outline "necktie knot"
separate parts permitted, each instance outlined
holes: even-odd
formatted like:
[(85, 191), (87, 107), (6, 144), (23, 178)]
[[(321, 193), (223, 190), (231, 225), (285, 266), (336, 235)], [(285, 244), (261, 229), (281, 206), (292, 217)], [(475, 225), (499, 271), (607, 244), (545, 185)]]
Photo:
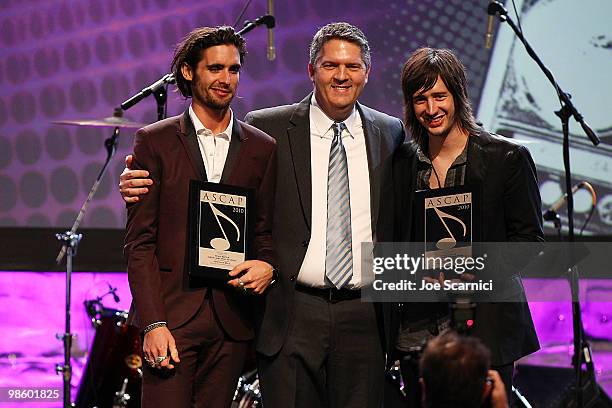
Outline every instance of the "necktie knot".
[(334, 124), (332, 125), (335, 139), (336, 138), (341, 138), (342, 132), (347, 128), (344, 122), (334, 122)]

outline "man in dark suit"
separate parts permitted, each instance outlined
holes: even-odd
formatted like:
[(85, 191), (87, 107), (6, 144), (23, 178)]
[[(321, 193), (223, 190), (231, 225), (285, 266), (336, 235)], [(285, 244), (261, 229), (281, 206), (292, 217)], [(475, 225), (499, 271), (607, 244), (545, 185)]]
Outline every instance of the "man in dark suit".
[[(427, 48), (414, 51), (405, 64), (401, 75), (407, 125), (412, 134), (413, 143), (402, 146), (397, 152), (393, 164), (397, 218), (396, 241), (412, 241), (414, 236), (413, 226), (413, 191), (467, 185), (481, 191), (482, 213), (480, 217), (482, 242), (543, 242), (540, 198), (535, 166), (527, 148), (511, 141), (486, 132), (476, 124), (467, 94), (467, 83), (464, 67), (451, 51)], [(499, 372), (510, 396), (514, 361), (537, 350), (539, 345), (519, 274), (516, 270), (502, 278), (506, 297), (495, 303), (487, 302), (477, 304), (471, 333), (480, 338), (491, 351), (493, 368)], [(405, 352), (417, 343), (434, 335), (448, 322), (447, 305), (424, 305), (407, 303), (404, 310), (399, 337), (396, 343), (398, 350)]]
[[(274, 241), (278, 254), (279, 282), (267, 292), (265, 310), (257, 338), (258, 367), (264, 405), (268, 408), (303, 407), (379, 407), (382, 397), (386, 343), (390, 340), (387, 307), (360, 302), (360, 288), (370, 283), (361, 269), (361, 243), (392, 240), (393, 226), (391, 160), (394, 151), (405, 140), (402, 122), (356, 102), (367, 82), (371, 64), (369, 44), (361, 30), (347, 23), (333, 23), (325, 26), (316, 33), (311, 44), (308, 71), (315, 91), (296, 104), (265, 109), (247, 114), (245, 120), (274, 137), (278, 147), (278, 179), (273, 223)], [(127, 170), (122, 174), (120, 187), (126, 201), (146, 191), (145, 181), (133, 179), (144, 175)]]
[[(383, 241), (392, 239), (393, 222), (388, 206), (391, 192), (391, 156), (404, 138), (403, 126), (399, 120), (373, 110), (356, 102), (367, 81), (371, 63), (367, 40), (360, 30), (346, 23), (332, 23), (315, 33), (310, 49), (309, 75), (315, 92), (296, 104), (265, 109), (247, 114), (245, 121), (276, 137), (279, 154), (278, 173), (284, 175), (278, 179), (273, 230), (279, 256), (280, 285), (269, 291), (266, 310), (257, 343), (259, 373), (265, 407), (305, 406), (354, 407), (377, 407), (381, 398), (384, 363), (385, 324), (382, 306), (359, 301), (360, 288), (369, 284), (360, 264), (361, 242)], [(349, 217), (348, 246), (352, 253), (350, 276), (339, 284), (333, 282), (334, 261), (329, 256), (345, 244), (336, 242), (330, 245), (331, 225), (340, 217), (332, 207), (346, 207)], [(348, 164), (348, 188), (342, 196), (330, 194), (333, 176), (334, 122), (346, 125), (341, 137)]]
[[(235, 94), (245, 50), (244, 40), (229, 27), (195, 29), (176, 48), (172, 70), (182, 95), (193, 100), (190, 107), (181, 115), (163, 120), (140, 129), (135, 135), (133, 167), (147, 170), (153, 182), (148, 187), (149, 192), (135, 203), (129, 204), (125, 249), (133, 306), (130, 319), (143, 332), (143, 355), (148, 364), (143, 373), (143, 407), (229, 407), (238, 379), (244, 365), (248, 343), (254, 336), (253, 308), (258, 300), (257, 296), (264, 292), (272, 280), (274, 259), (271, 230), (276, 169), (274, 140), (259, 130), (235, 119), (229, 105)], [(214, 284), (189, 277), (184, 268), (187, 236), (189, 183), (192, 179), (252, 188), (256, 191), (257, 206), (254, 243), (257, 260), (244, 261), (229, 272), (229, 284)]]

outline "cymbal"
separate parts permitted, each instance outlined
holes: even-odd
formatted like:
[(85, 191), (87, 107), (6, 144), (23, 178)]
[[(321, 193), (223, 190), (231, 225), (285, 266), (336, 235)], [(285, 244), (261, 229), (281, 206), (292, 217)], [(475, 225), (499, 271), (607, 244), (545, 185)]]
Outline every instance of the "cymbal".
[(85, 119), (65, 120), (53, 121), (52, 123), (56, 124), (65, 125), (83, 126), (94, 127), (104, 127), (113, 128), (117, 127), (122, 128), (127, 128), (138, 129), (146, 126), (146, 124), (132, 121), (123, 117), (115, 116), (111, 116), (100, 119)]

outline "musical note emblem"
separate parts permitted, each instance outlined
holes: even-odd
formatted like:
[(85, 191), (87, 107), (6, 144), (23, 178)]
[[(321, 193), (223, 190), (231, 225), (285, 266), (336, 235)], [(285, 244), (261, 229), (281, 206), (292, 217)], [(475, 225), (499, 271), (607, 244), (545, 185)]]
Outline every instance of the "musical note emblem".
[(225, 251), (231, 247), (230, 243), (226, 233), (220, 221), (219, 216), (220, 216), (230, 222), (230, 223), (236, 230), (237, 235), (236, 242), (240, 239), (240, 232), (239, 228), (235, 222), (222, 212), (218, 209), (210, 202), (209, 203), (210, 207), (221, 230), (223, 234), (224, 238), (218, 237), (211, 239), (210, 243), (211, 247), (217, 250)]
[(435, 207), (434, 208), (435, 212), (439, 218), (450, 236), (442, 238), (436, 242), (436, 247), (441, 250), (454, 248), (457, 242), (455, 237), (450, 230), (448, 226), (444, 220), (444, 218), (448, 218), (455, 221), (459, 222), (463, 228), (463, 237), (465, 237), (467, 232), (467, 228), (464, 222), (460, 219), (454, 216), (444, 212)]

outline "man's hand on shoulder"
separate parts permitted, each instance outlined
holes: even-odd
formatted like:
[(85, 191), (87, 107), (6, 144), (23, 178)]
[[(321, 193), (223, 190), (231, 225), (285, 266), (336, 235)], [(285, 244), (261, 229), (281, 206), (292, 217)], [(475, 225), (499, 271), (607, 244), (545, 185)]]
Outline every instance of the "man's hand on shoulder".
[(153, 181), (147, 177), (149, 176), (149, 172), (145, 170), (131, 170), (133, 159), (133, 155), (127, 155), (125, 158), (126, 167), (120, 176), (119, 189), (122, 197), (126, 203), (133, 203), (139, 201), (141, 195), (147, 194), (149, 190), (146, 186), (152, 185)]

